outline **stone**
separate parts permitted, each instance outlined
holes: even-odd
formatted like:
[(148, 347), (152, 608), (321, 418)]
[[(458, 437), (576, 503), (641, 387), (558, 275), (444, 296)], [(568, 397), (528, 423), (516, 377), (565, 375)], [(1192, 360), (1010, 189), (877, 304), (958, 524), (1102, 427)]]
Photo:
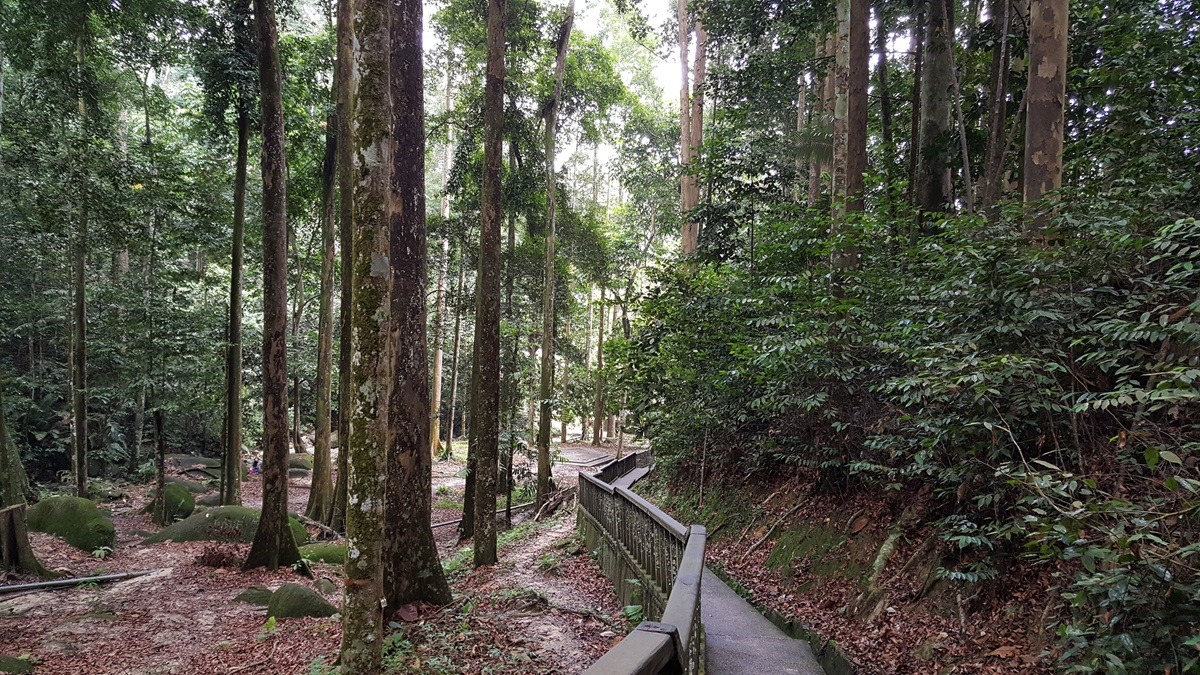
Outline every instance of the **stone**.
[[(222, 506), (209, 509), (169, 526), (145, 539), (142, 543), (150, 544), (168, 541), (217, 541), (251, 543), (257, 529), (260, 510), (239, 506)], [(307, 532), (299, 521), (293, 517), (289, 517), (289, 523), (298, 545), (306, 542), (308, 538)]]
[(293, 453), (288, 455), (288, 465), (289, 469), (299, 469), (312, 470), (313, 466), (313, 455), (306, 453)]
[(346, 556), (346, 547), (344, 543), (321, 542), (317, 542), (300, 547), (300, 555), (306, 560), (317, 562), (336, 564), (344, 564)]
[[(169, 524), (186, 518), (192, 515), (195, 509), (196, 502), (191, 492), (183, 485), (173, 482), (167, 482), (164, 486), (165, 501), (163, 522), (158, 524)], [(153, 512), (155, 503), (153, 498), (143, 510), (147, 512)]]
[(264, 606), (268, 606), (272, 593), (272, 591), (264, 586), (251, 586), (234, 598), (234, 602), (239, 602), (253, 605)]
[(90, 552), (95, 551), (103, 547), (113, 547), (115, 540), (115, 529), (108, 515), (89, 500), (77, 497), (57, 496), (44, 499), (29, 507), (26, 512), (26, 521), (29, 529), (59, 536), (75, 547)]
[(283, 585), (271, 595), (267, 609), (267, 614), (278, 619), (301, 617), (327, 617), (338, 613), (337, 609), (314, 590), (303, 585), (292, 583)]
[(34, 672), (33, 664), (26, 660), (2, 655), (0, 655), (0, 673), (13, 674), (21, 674)]

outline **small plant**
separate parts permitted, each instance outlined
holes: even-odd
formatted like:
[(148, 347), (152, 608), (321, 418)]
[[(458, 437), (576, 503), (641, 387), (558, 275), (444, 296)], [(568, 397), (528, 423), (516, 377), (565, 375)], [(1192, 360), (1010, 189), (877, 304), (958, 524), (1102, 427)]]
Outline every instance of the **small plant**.
[(92, 557), (103, 560), (109, 557), (114, 551), (113, 547), (107, 546), (100, 546), (92, 551)]
[(541, 571), (549, 573), (555, 573), (560, 565), (562, 561), (561, 557), (553, 553), (546, 553), (539, 557), (537, 561), (537, 566)]
[(277, 632), (276, 619), (274, 616), (269, 616), (261, 628), (257, 637), (257, 641), (261, 642), (273, 636)]
[(637, 624), (642, 622), (644, 618), (644, 606), (639, 604), (637, 605), (627, 605), (622, 608), (622, 614), (626, 619), (632, 623)]

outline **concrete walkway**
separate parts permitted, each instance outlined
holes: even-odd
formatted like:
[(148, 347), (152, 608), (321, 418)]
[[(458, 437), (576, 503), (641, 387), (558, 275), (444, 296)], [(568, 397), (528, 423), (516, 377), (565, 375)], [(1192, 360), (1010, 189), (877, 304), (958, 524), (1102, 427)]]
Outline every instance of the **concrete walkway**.
[[(706, 672), (710, 675), (823, 675), (823, 671), (807, 643), (789, 637), (767, 619), (719, 578), (706, 568), (701, 585), (702, 622), (705, 628), (707, 663)], [(628, 488), (650, 472), (649, 466), (630, 471), (613, 482), (612, 486)]]
[(734, 675), (741, 674), (764, 675), (782, 674), (823, 675), (822, 670), (807, 643), (788, 637), (713, 573), (706, 569), (702, 581), (701, 607), (707, 647), (707, 672), (711, 675)]

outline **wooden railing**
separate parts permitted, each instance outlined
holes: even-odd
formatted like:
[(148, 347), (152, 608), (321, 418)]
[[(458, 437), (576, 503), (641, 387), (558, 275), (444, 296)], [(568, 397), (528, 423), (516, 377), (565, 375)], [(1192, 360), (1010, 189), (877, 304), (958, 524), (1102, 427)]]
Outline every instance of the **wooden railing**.
[(684, 526), (633, 492), (608, 484), (649, 459), (645, 453), (637, 453), (609, 463), (594, 476), (581, 473), (579, 477), (579, 525), (591, 550), (598, 550), (600, 564), (625, 606), (641, 605), (644, 622), (585, 672), (595, 675), (647, 675), (661, 673), (697, 674), (703, 671), (704, 647), (700, 599), (707, 530), (701, 525)]

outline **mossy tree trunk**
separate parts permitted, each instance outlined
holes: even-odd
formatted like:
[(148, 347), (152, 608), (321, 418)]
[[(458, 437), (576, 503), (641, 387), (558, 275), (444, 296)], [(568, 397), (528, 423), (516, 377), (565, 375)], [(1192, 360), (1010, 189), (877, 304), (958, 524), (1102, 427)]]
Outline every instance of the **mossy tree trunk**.
[(286, 162), (284, 143), (281, 82), (274, 0), (254, 0), (253, 4), (258, 38), (262, 139), (264, 316), (263, 321), (263, 503), (257, 530), (244, 568), (266, 567), (273, 569), (298, 562), (300, 557), (296, 542), (288, 525), (287, 497), (288, 483), (288, 416), (286, 336), (287, 330), (287, 281)]
[(947, 133), (950, 128), (952, 75), (953, 20), (948, 11), (948, 3), (936, 0), (929, 3), (927, 8), (920, 88), (921, 97), (920, 106), (921, 123), (918, 154), (917, 205), (922, 213), (943, 212), (949, 207), (950, 195), (946, 187), (946, 174), (948, 170), (948, 154), (945, 150)]
[(352, 329), (351, 389), (354, 393), (350, 427), (352, 435), (342, 445), (348, 451), (347, 552), (342, 628), (341, 667), (345, 674), (380, 672), (384, 581), (383, 539), (388, 440), (389, 386), (393, 373), (388, 345), (392, 325), (388, 295), (391, 275), (388, 206), (391, 162), (387, 152), (391, 111), (389, 85), (389, 2), (385, 0), (357, 0), (353, 5), (353, 72), (357, 79), (348, 82), (352, 111), (353, 194)]
[(484, 161), (481, 204), (482, 215), (475, 338), (475, 357), (473, 366), (471, 440), (476, 455), (474, 514), (474, 563), (478, 566), (494, 564), (497, 560), (495, 518), (500, 396), (500, 327), (499, 323), (500, 297), (501, 160), (504, 113), (505, 35), (506, 0), (488, 0), (487, 51), (484, 102)]
[(353, 390), (351, 385), (353, 268), (353, 224), (354, 190), (352, 139), (352, 124), (354, 84), (351, 79), (353, 52), (353, 12), (350, 0), (339, 0), (337, 8), (337, 57), (335, 65), (334, 86), (336, 92), (335, 117), (337, 122), (336, 165), (339, 198), (338, 213), (341, 259), (339, 313), (338, 412), (338, 470), (330, 511), (324, 523), (335, 530), (344, 531), (347, 504), (350, 444), (350, 421), (353, 404)]
[[(539, 508), (549, 496), (551, 473), (550, 447), (553, 409), (552, 402), (555, 364), (554, 355), (555, 320), (556, 202), (557, 197), (555, 167), (558, 115), (558, 109), (562, 93), (566, 60), (574, 17), (574, 0), (570, 1), (557, 41), (554, 93), (546, 112), (545, 139), (547, 194), (547, 230), (545, 246), (545, 275), (543, 295), (543, 315), (539, 393), (539, 423), (537, 437), (537, 470), (536, 501)], [(512, 486), (509, 482), (506, 489), (511, 496)]]
[(384, 596), (391, 611), (411, 602), (450, 603), (451, 597), (431, 529), (431, 505), (430, 400), (426, 327), (427, 247), (425, 177), (425, 139), (421, 0), (393, 0), (390, 33), (390, 87), (392, 102), (392, 159), (390, 226), (390, 299), (394, 355), (388, 411), (389, 427), (384, 543)]

